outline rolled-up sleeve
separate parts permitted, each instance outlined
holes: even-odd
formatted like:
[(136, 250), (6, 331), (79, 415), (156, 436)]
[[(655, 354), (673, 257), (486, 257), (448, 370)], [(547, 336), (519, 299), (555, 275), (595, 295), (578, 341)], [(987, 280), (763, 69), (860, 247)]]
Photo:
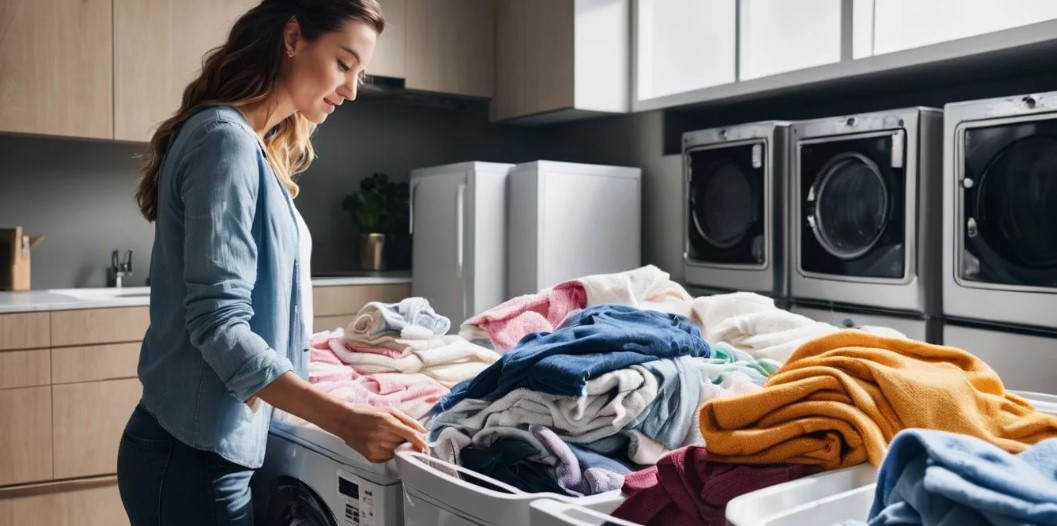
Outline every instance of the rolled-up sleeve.
[(245, 402), (285, 372), (294, 369), (289, 359), (272, 349), (263, 338), (251, 330), (250, 321), (253, 317), (252, 292), (257, 276), (257, 246), (254, 235), (254, 223), (263, 219), (256, 217), (260, 180), (255, 139), (233, 124), (221, 121), (212, 124), (203, 131), (183, 168), (178, 190), (184, 207), (184, 250), (186, 326), (192, 343), (201, 353), (205, 361), (216, 373), (231, 394)]

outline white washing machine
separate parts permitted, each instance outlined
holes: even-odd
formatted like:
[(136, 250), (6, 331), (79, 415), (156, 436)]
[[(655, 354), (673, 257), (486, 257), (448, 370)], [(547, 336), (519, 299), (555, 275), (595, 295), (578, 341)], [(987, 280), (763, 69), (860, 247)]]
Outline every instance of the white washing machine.
[(785, 222), (785, 189), (788, 176), (787, 152), (788, 122), (770, 121), (688, 132), (683, 135), (683, 191), (684, 275), (688, 283), (715, 291), (750, 291), (781, 298), (788, 297)]
[(945, 110), (945, 131), (943, 279), (943, 310), (946, 317), (1057, 330), (1057, 201), (1057, 92), (948, 104)]
[(272, 425), (264, 464), (253, 478), (253, 494), (256, 524), (265, 526), (403, 526), (402, 487), (394, 463), (372, 464), (337, 437), (311, 424), (303, 422), (276, 422)]

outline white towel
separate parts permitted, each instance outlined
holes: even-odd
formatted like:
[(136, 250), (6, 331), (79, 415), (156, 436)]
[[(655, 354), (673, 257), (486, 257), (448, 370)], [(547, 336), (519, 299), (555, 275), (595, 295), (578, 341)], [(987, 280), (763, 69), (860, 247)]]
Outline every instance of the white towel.
[[(777, 308), (772, 299), (754, 293), (739, 292), (728, 294), (699, 297), (693, 301), (693, 319), (699, 326), (703, 338), (710, 343), (726, 342), (734, 348), (745, 352), (756, 358), (766, 358), (783, 362), (802, 344), (811, 339), (841, 330), (837, 327)], [(906, 338), (903, 334), (893, 329), (867, 326), (864, 330), (888, 336)]]
[(647, 310), (653, 310), (686, 316), (690, 316), (693, 299), (682, 286), (671, 280), (669, 274), (652, 265), (648, 265), (634, 270), (618, 273), (593, 275), (578, 279), (587, 293), (587, 306), (606, 304), (617, 304), (628, 305)]

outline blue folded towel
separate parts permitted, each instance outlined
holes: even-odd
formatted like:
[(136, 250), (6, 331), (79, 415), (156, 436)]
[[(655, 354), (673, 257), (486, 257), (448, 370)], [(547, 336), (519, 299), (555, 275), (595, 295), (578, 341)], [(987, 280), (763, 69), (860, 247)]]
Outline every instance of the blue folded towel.
[(434, 412), (446, 411), (465, 398), (493, 401), (517, 388), (528, 387), (533, 390), (552, 394), (576, 396), (581, 394), (588, 380), (609, 372), (660, 359), (684, 356), (710, 357), (710, 347), (701, 337), (698, 327), (687, 317), (621, 305), (598, 305), (573, 314), (555, 331), (534, 333), (523, 338), (516, 348), (473, 379), (456, 385), (434, 408)]
[(976, 437), (934, 430), (906, 429), (896, 435), (881, 467), (874, 501), (869, 517), (869, 525), (910, 524), (935, 525), (1020, 525), (1024, 524), (1057, 525), (1057, 438), (1041, 441), (1018, 455), (1013, 455)]

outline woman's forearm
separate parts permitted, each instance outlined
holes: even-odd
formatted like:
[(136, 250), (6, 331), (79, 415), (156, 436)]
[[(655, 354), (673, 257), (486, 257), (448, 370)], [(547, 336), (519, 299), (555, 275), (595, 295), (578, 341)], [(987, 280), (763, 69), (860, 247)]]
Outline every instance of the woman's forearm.
[(347, 403), (329, 395), (315, 388), (308, 382), (291, 372), (286, 372), (277, 379), (259, 391), (256, 396), (277, 408), (306, 420), (333, 434), (340, 434), (340, 428), (343, 413), (348, 412)]

